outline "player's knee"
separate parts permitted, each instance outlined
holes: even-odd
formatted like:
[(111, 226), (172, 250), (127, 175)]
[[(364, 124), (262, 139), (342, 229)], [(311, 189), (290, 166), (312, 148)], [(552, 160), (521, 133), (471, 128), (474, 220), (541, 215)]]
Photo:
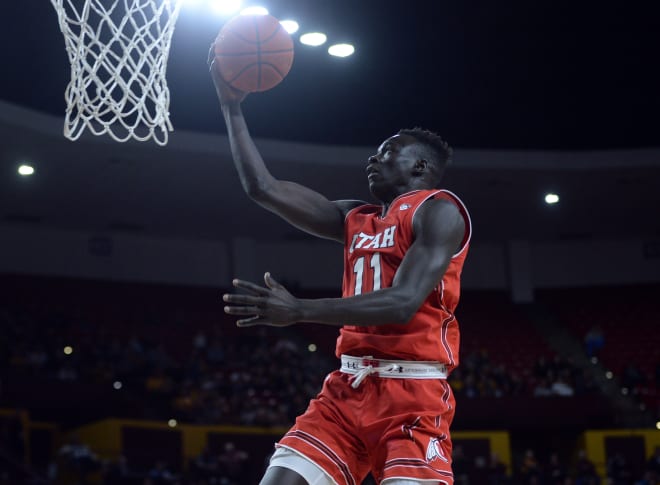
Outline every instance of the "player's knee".
[(307, 481), (303, 477), (293, 470), (291, 469), (278, 466), (269, 466), (259, 485), (309, 485)]
[(332, 481), (324, 471), (316, 464), (305, 457), (284, 447), (280, 447), (276, 451), (270, 461), (269, 467), (259, 485), (332, 485)]

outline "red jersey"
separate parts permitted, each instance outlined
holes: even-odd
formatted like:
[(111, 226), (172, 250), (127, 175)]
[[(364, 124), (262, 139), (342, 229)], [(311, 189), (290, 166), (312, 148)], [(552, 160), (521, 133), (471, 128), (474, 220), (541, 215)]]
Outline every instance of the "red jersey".
[(457, 206), (465, 220), (465, 233), (459, 250), (453, 256), (440, 284), (433, 289), (417, 312), (407, 324), (391, 324), (361, 327), (350, 325), (342, 326), (336, 347), (337, 358), (342, 354), (402, 360), (438, 361), (447, 365), (449, 372), (458, 365), (459, 329), (454, 313), (459, 300), (461, 271), (468, 251), (471, 234), (471, 222), (466, 207), (457, 196), (446, 190), (424, 190), (410, 192), (397, 197), (391, 204), (385, 217), (381, 217), (382, 205), (365, 205), (354, 208), (346, 215), (344, 258), (343, 297), (349, 297), (391, 286), (395, 274), (408, 249), (414, 241), (413, 219), (417, 210), (423, 202), (431, 198), (448, 200)]

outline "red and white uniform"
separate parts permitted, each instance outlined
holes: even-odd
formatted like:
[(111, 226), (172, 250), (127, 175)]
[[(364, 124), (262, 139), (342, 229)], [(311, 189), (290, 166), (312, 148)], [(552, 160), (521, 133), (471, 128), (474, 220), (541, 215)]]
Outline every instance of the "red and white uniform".
[[(321, 467), (338, 485), (358, 485), (370, 471), (378, 483), (396, 477), (432, 481), (452, 485), (450, 425), (453, 418), (455, 403), (451, 389), (445, 379), (403, 379), (369, 376), (357, 387), (351, 386), (352, 376), (337, 370), (326, 377), (322, 390), (278, 444), (303, 455)], [(448, 374), (459, 362), (459, 328), (454, 313), (459, 300), (461, 272), (468, 250), (471, 233), (471, 224), (467, 209), (457, 196), (447, 190), (423, 190), (401, 195), (392, 202), (385, 216), (381, 217), (382, 205), (364, 205), (353, 209), (346, 215), (345, 234), (343, 296), (348, 297), (389, 287), (402, 260), (414, 240), (413, 219), (419, 207), (429, 198), (444, 199), (455, 204), (464, 217), (466, 229), (461, 246), (452, 259), (441, 282), (429, 295), (413, 318), (405, 325), (397, 324), (361, 327), (346, 325), (341, 329), (336, 348), (337, 355), (406, 361), (429, 361), (444, 364)]]
[(452, 259), (441, 282), (428, 297), (408, 324), (383, 325), (366, 327), (344, 326), (341, 330), (336, 349), (336, 354), (371, 355), (376, 358), (389, 358), (405, 360), (437, 361), (447, 364), (450, 371), (458, 364), (459, 328), (453, 313), (458, 303), (460, 290), (460, 277), (464, 261), (467, 255), (470, 235), (468, 214), (462, 202), (452, 192), (441, 191), (417, 191), (400, 196), (392, 202), (385, 217), (381, 217), (382, 206), (368, 205), (355, 208), (346, 216), (345, 231), (346, 237), (344, 255), (343, 298), (391, 286), (398, 267), (414, 240), (413, 229), (413, 218), (420, 205), (429, 198), (446, 199), (456, 204), (466, 220), (466, 232), (460, 250)]

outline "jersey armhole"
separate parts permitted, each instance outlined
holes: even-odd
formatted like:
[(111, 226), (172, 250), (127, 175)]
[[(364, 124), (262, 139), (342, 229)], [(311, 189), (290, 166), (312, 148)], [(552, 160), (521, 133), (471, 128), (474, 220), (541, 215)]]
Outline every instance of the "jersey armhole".
[[(411, 223), (420, 207), (428, 200), (432, 198), (447, 200), (453, 202), (457, 207), (464, 220), (465, 226), (465, 232), (459, 249), (456, 253), (452, 255), (452, 258), (459, 256), (468, 246), (470, 242), (472, 234), (472, 227), (471, 218), (465, 205), (457, 195), (446, 189), (440, 189), (431, 193), (422, 201), (419, 204), (416, 208), (412, 216)], [(440, 197), (436, 197), (439, 195), (444, 195)]]

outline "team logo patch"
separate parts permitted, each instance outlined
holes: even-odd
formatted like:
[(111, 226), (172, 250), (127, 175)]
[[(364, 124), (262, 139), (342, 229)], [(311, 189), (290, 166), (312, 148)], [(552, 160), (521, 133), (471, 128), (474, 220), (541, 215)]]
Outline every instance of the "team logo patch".
[(400, 211), (403, 211), (408, 209), (412, 206), (404, 202), (399, 208)]
[(437, 459), (438, 459), (448, 464), (448, 460), (445, 455), (440, 445), (440, 438), (432, 438), (429, 442), (426, 453), (426, 459), (427, 463), (430, 463)]

